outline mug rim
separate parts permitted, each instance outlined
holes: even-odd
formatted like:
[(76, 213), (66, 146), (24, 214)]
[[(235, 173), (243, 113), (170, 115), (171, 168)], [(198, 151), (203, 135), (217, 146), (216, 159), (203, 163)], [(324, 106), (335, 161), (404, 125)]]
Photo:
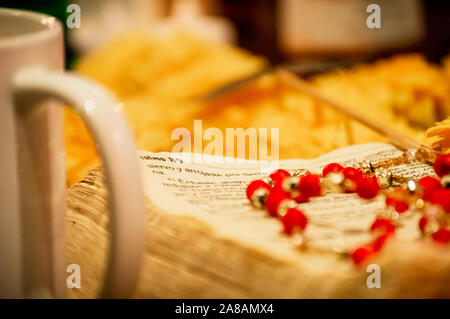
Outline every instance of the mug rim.
[(2, 14), (24, 18), (25, 18), (31, 21), (39, 23), (46, 28), (42, 29), (8, 37), (0, 38), (0, 49), (20, 45), (32, 41), (39, 41), (49, 37), (55, 36), (59, 35), (62, 30), (62, 25), (60, 21), (56, 18), (52, 16), (37, 12), (26, 10), (19, 9), (5, 8), (0, 7), (0, 15)]

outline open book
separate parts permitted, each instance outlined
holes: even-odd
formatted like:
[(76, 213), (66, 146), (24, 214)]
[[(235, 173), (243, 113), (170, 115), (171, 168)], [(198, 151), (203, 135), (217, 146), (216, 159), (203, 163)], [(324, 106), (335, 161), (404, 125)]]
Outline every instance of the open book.
[[(300, 252), (291, 242), (291, 238), (283, 233), (281, 223), (263, 210), (252, 208), (245, 196), (245, 189), (249, 182), (264, 176), (265, 163), (202, 164), (187, 163), (177, 154), (139, 152), (145, 193), (148, 201), (148, 238), (144, 263), (136, 297), (190, 298), (290, 298), (439, 297), (450, 297), (450, 251), (448, 247), (438, 245), (422, 239), (417, 226), (418, 216), (407, 213), (402, 218), (394, 239), (376, 256), (369, 261), (381, 266), (381, 288), (369, 288), (366, 281), (369, 274), (365, 267), (357, 267), (337, 253), (354, 248), (370, 240), (368, 229), (376, 216), (385, 207), (382, 196), (369, 201), (360, 199), (354, 194), (329, 194), (298, 205), (308, 216), (309, 224), (305, 234), (309, 249)], [(69, 292), (76, 297), (88, 297), (93, 295), (104, 268), (107, 243), (107, 218), (106, 196), (101, 169), (91, 171), (85, 180), (73, 186), (68, 192), (68, 262), (78, 264), (85, 273), (81, 289)], [(347, 166), (367, 159), (373, 163), (402, 155), (400, 151), (388, 144), (373, 143), (342, 148), (312, 160), (287, 160), (279, 162), (279, 167), (299, 174), (307, 170), (318, 174), (327, 163), (337, 162)], [(418, 163), (391, 167), (393, 174), (414, 179), (434, 174), (431, 166)]]

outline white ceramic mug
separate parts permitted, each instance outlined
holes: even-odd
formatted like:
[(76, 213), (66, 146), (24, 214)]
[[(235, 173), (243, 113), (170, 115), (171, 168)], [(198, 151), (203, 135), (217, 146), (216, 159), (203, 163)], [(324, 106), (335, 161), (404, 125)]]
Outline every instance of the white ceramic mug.
[(121, 115), (116, 100), (99, 85), (75, 75), (62, 72), (64, 61), (62, 26), (55, 18), (37, 13), (18, 10), (0, 9), (0, 297), (65, 297), (66, 288), (66, 277), (64, 229), (65, 201), (65, 182), (63, 120), (61, 101), (71, 107), (82, 117), (95, 140), (103, 161), (110, 198), (110, 253), (101, 297), (125, 297), (131, 295), (136, 283), (144, 249), (145, 211), (134, 143), (129, 129)]

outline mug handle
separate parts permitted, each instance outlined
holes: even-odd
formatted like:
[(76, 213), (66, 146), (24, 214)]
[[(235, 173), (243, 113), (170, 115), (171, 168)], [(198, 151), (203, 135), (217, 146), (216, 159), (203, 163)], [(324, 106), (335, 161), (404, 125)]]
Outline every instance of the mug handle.
[[(18, 72), (14, 78), (13, 85), (15, 97), (33, 96), (54, 97), (67, 104), (81, 116), (94, 139), (103, 162), (109, 195), (110, 216), (109, 220), (110, 242), (108, 262), (100, 297), (105, 298), (115, 298), (131, 296), (137, 283), (145, 245), (145, 206), (137, 160), (136, 149), (129, 128), (120, 112), (119, 103), (101, 86), (84, 78), (66, 73), (45, 70), (41, 68), (27, 68)], [(27, 107), (39, 104), (31, 102), (25, 103)]]

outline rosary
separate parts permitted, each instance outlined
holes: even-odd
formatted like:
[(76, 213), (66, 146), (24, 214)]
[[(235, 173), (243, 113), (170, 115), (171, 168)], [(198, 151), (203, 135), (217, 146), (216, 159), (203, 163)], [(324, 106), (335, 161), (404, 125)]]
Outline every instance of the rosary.
[[(372, 240), (348, 253), (355, 264), (359, 265), (381, 250), (388, 240), (392, 239), (395, 233), (397, 220), (406, 210), (420, 215), (418, 226), (424, 238), (430, 238), (434, 241), (443, 244), (450, 243), (450, 154), (440, 155), (435, 158), (430, 158), (412, 148), (399, 157), (375, 164), (365, 161), (352, 167), (344, 167), (337, 163), (330, 163), (324, 167), (321, 175), (306, 172), (305, 174), (292, 176), (288, 171), (281, 169), (275, 171), (265, 178), (253, 181), (247, 186), (246, 194), (252, 205), (257, 208), (266, 209), (269, 215), (280, 219), (285, 234), (292, 237), (295, 246), (304, 249), (307, 245), (303, 235), (309, 220), (304, 212), (298, 208), (298, 203), (308, 202), (310, 198), (319, 196), (329, 193), (356, 193), (361, 199), (370, 200), (379, 195), (384, 196), (386, 208), (376, 217), (369, 230), (372, 235)], [(438, 178), (427, 176), (422, 178), (417, 181), (398, 176), (394, 176), (389, 169), (390, 166), (413, 163), (417, 161), (430, 164), (434, 162), (433, 167)]]

